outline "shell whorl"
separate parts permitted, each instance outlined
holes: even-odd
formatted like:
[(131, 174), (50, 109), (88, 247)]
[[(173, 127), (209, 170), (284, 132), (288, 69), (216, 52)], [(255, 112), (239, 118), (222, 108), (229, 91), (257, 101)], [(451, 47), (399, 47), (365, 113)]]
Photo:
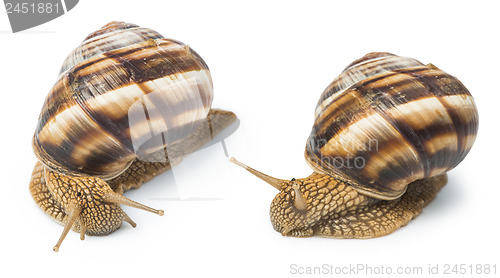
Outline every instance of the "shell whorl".
[(76, 175), (90, 175), (108, 179), (113, 177), (125, 170), (137, 155), (146, 155), (180, 140), (193, 132), (209, 112), (213, 97), (211, 76), (208, 67), (199, 55), (187, 46), (177, 41), (164, 38), (153, 30), (121, 22), (112, 22), (88, 36), (82, 44), (70, 53), (64, 63), (57, 81), (49, 93), (43, 106), (33, 141), (35, 152), (42, 163), (56, 171)]
[(308, 163), (315, 171), (341, 178), (363, 193), (382, 199), (394, 199), (404, 193), (408, 184), (416, 180), (441, 174), (453, 169), (467, 155), (475, 139), (478, 127), (478, 113), (472, 96), (459, 80), (432, 65), (424, 65), (416, 60), (387, 53), (370, 53), (347, 67), (327, 88), (321, 96), (315, 112), (316, 116), (315, 122), (307, 142), (305, 155)]

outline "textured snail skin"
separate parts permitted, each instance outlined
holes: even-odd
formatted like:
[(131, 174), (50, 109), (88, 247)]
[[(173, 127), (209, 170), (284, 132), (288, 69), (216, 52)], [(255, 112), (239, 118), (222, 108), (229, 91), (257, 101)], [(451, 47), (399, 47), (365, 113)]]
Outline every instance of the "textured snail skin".
[[(307, 178), (290, 181), (283, 181), (282, 185), (283, 189), (272, 202), (270, 211), (271, 221), (275, 230), (287, 236), (302, 237), (316, 236), (348, 239), (353, 238), (362, 239), (380, 237), (391, 233), (400, 227), (404, 226), (421, 213), (423, 208), (434, 199), (439, 191), (447, 182), (446, 174), (426, 179), (416, 181), (409, 185), (406, 193), (394, 200), (382, 200), (363, 195), (350, 186), (339, 180), (326, 175), (314, 173)], [(306, 210), (299, 210), (294, 204), (296, 194), (292, 187), (293, 182), (300, 184), (301, 193), (307, 201)]]
[[(350, 64), (327, 88), (321, 96), (315, 111), (316, 118), (310, 135), (306, 143), (305, 159), (314, 172), (308, 178), (287, 180), (279, 179), (266, 175), (235, 160), (231, 160), (279, 190), (271, 205), (270, 216), (274, 229), (285, 236), (306, 237), (315, 235), (324, 237), (345, 238), (372, 238), (386, 235), (405, 225), (419, 214), (447, 182), (447, 173), (461, 162), (470, 150), (476, 137), (478, 126), (478, 113), (472, 96), (460, 81), (431, 64), (425, 65), (414, 59), (379, 52), (370, 53)], [(356, 165), (355, 157), (364, 163)]]
[(57, 251), (70, 229), (80, 233), (83, 240), (86, 235), (106, 235), (118, 229), (124, 221), (135, 227), (134, 223), (119, 206), (124, 205), (163, 215), (163, 211), (154, 209), (125, 198), (122, 194), (129, 189), (138, 188), (145, 182), (180, 162), (183, 157), (197, 150), (237, 119), (232, 112), (211, 108), (213, 96), (212, 81), (208, 66), (195, 51), (183, 43), (165, 38), (153, 30), (122, 22), (111, 22), (88, 36), (66, 59), (56, 82), (45, 100), (33, 138), (33, 149), (39, 161), (35, 166), (30, 184), (31, 195), (40, 208), (56, 221), (64, 225), (64, 230), (53, 250)]

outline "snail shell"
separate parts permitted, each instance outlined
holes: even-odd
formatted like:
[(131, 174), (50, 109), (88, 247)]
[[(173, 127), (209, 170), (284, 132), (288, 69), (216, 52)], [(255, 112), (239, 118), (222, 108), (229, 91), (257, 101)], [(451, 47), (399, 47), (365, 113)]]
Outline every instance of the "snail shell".
[(458, 79), (431, 65), (425, 65), (414, 59), (398, 56), (388, 53), (370, 53), (347, 67), (327, 88), (321, 96), (315, 111), (315, 121), (306, 145), (305, 157), (309, 165), (317, 172), (339, 178), (366, 195), (380, 199), (395, 199), (404, 193), (408, 184), (416, 180), (436, 176), (453, 169), (467, 155), (475, 140), (478, 127), (478, 115), (474, 101), (470, 93)]
[(106, 179), (110, 179), (122, 173), (137, 156), (146, 155), (181, 140), (193, 132), (209, 112), (213, 97), (211, 76), (208, 67), (199, 55), (183, 43), (162, 37), (157, 31), (121, 22), (112, 22), (101, 29), (89, 35), (65, 60), (56, 83), (45, 100), (33, 140), (34, 150), (39, 160), (54, 171), (75, 176), (89, 175)]

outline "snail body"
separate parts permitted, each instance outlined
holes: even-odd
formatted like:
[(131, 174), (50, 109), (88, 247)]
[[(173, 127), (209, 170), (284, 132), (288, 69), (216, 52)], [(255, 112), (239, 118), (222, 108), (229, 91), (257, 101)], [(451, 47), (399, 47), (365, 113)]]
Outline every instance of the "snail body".
[(184, 156), (200, 148), (237, 118), (232, 112), (211, 108), (213, 96), (212, 81), (208, 67), (201, 57), (188, 46), (178, 41), (163, 38), (160, 34), (153, 30), (122, 22), (111, 22), (89, 36), (65, 60), (57, 81), (45, 101), (33, 139), (33, 147), (38, 160), (32, 175), (30, 190), (35, 201), (51, 218), (66, 226), (54, 250), (58, 250), (59, 246), (70, 229), (80, 233), (82, 239), (86, 235), (106, 235), (118, 229), (124, 220), (135, 227), (135, 223), (121, 210), (120, 205), (127, 205), (163, 215), (163, 211), (153, 209), (123, 197), (123, 191), (135, 188), (178, 163)]
[(315, 111), (315, 121), (310, 135), (306, 143), (305, 159), (315, 173), (304, 179), (281, 180), (268, 176), (232, 159), (236, 163), (280, 190), (271, 206), (271, 221), (275, 230), (285, 235), (302, 237), (315, 235), (339, 238), (371, 238), (386, 235), (403, 226), (418, 215), (446, 183), (446, 173), (458, 165), (471, 149), (478, 130), (478, 114), (473, 98), (460, 81), (431, 64), (425, 65), (416, 60), (387, 53), (370, 53), (350, 64), (326, 89), (321, 96)]

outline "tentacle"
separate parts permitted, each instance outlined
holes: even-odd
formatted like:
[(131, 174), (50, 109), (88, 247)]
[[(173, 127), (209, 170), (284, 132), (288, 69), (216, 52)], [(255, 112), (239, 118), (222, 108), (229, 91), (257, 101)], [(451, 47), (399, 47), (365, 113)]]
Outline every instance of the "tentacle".
[(58, 253), (60, 246), (71, 228), (80, 215), (81, 210), (83, 209), (79, 206), (75, 206), (67, 209), (69, 216), (65, 225), (62, 233), (58, 241), (54, 247), (53, 248), (54, 251)]

